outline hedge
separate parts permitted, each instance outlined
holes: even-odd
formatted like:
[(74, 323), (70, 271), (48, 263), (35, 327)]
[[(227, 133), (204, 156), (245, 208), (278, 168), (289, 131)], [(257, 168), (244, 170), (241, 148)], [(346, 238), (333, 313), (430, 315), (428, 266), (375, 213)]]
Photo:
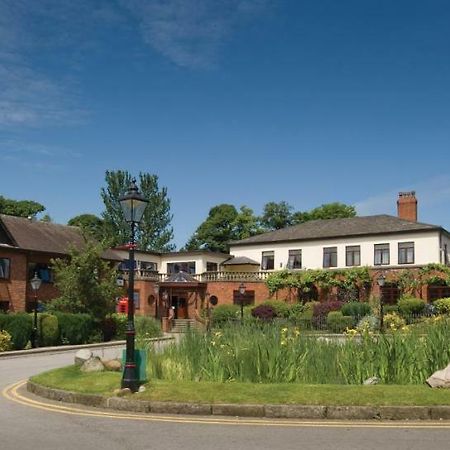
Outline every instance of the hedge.
[(14, 314), (0, 314), (0, 329), (8, 332), (11, 337), (12, 349), (17, 350), (24, 349), (31, 340), (32, 334), (32, 317), (26, 313), (18, 313)]
[(60, 342), (63, 344), (75, 345), (82, 344), (89, 342), (91, 337), (95, 330), (95, 325), (94, 318), (88, 314), (79, 314), (56, 312), (53, 314), (58, 318), (60, 334)]

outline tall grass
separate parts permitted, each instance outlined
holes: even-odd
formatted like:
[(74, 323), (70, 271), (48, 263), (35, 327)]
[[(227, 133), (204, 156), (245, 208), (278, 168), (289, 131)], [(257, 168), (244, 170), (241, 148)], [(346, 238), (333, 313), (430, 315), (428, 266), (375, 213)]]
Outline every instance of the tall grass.
[(204, 334), (196, 332), (189, 332), (178, 346), (172, 345), (162, 353), (150, 352), (148, 369), (150, 377), (174, 381), (184, 380), (199, 381), (235, 381), (261, 383), (344, 384), (360, 384), (369, 377), (377, 376), (386, 384), (420, 384), (435, 371), (446, 366), (450, 360), (450, 322), (446, 319), (427, 325), (427, 334), (412, 331), (378, 335), (365, 334), (339, 342), (322, 340), (315, 337), (302, 335), (297, 329), (268, 324), (232, 325), (219, 331)]

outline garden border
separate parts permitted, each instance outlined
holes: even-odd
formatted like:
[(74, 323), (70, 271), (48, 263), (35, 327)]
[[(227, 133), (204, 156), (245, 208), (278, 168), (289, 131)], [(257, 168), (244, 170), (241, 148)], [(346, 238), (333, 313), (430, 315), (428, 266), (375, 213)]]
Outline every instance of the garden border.
[(331, 406), (284, 404), (222, 404), (148, 401), (117, 397), (107, 397), (95, 394), (86, 394), (45, 387), (32, 381), (28, 380), (27, 385), (27, 391), (41, 397), (51, 400), (88, 406), (136, 413), (167, 414), (231, 416), (269, 418), (349, 420), (450, 420), (450, 406)]

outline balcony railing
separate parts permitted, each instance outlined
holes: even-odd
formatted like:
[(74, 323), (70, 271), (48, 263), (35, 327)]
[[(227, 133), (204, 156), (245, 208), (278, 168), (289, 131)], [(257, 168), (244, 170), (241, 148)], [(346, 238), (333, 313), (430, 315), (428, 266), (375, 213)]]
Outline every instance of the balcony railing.
[[(216, 282), (223, 281), (246, 282), (256, 282), (265, 281), (271, 273), (270, 271), (244, 272), (218, 271), (212, 272), (205, 272), (201, 274), (193, 274), (191, 275), (200, 282)], [(135, 272), (135, 280), (143, 280), (157, 282), (163, 282), (170, 274), (159, 273), (155, 271), (148, 270), (136, 269)], [(128, 270), (122, 272), (122, 274), (126, 280), (128, 276)]]

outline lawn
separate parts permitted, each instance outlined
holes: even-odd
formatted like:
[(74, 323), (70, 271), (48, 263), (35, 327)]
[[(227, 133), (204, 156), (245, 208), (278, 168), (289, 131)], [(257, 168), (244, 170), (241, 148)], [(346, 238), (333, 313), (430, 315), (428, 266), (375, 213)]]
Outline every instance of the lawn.
[[(202, 382), (184, 381), (172, 382), (160, 380), (152, 381), (146, 384), (146, 392), (133, 395), (133, 399), (160, 401), (189, 402), (201, 403), (270, 404), (284, 404), (360, 406), (366, 405), (379, 406), (387, 405), (398, 406), (419, 406), (450, 405), (450, 390), (432, 389), (425, 385), (377, 385), (373, 386), (351, 385), (335, 385), (317, 384), (313, 385), (290, 383), (275, 383), (267, 384), (236, 382), (221, 383), (217, 382)], [(77, 366), (65, 367), (34, 376), (31, 380), (44, 386), (77, 392), (93, 394), (113, 395), (113, 391), (120, 386), (120, 374), (112, 372), (94, 373), (82, 373)]]

